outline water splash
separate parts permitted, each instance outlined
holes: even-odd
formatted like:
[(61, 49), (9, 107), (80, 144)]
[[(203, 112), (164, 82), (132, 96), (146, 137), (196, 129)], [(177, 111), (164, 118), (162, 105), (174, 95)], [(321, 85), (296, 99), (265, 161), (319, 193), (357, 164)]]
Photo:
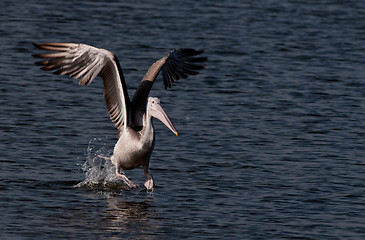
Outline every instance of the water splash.
[(107, 144), (100, 138), (94, 138), (89, 141), (87, 150), (85, 154), (86, 156), (86, 162), (81, 166), (85, 174), (85, 179), (81, 182), (74, 186), (77, 187), (90, 188), (100, 190), (116, 190), (125, 189), (125, 185), (116, 177), (115, 172), (115, 168), (111, 161), (105, 158), (111, 157), (112, 151), (108, 149)]

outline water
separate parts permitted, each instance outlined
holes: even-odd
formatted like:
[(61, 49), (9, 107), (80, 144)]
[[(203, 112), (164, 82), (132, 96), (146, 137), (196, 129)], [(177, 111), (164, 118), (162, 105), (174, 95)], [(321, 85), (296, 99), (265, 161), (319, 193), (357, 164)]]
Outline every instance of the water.
[[(109, 2), (95, 1), (4, 1), (0, 3), (0, 35), (1, 43), (0, 68), (0, 149), (0, 239), (7, 239), (255, 239), (361, 239), (365, 234), (365, 104), (364, 61), (365, 39), (365, 5), (363, 1), (232, 1), (158, 1)], [(105, 110), (100, 79), (86, 87), (77, 85), (77, 81), (43, 72), (33, 65), (31, 54), (37, 52), (30, 43), (49, 41), (81, 42), (108, 49), (116, 53), (121, 63), (131, 96), (145, 72), (152, 63), (175, 47), (204, 48), (209, 59), (207, 67), (200, 75), (180, 81), (166, 92), (159, 78), (150, 95), (160, 97), (164, 108), (180, 132), (177, 138), (164, 126), (155, 120), (157, 142), (150, 166), (157, 185), (152, 195), (140, 189), (129, 191), (112, 176), (112, 166), (96, 156), (110, 154), (115, 143), (116, 132)], [(142, 187), (144, 181), (142, 168), (125, 172)]]

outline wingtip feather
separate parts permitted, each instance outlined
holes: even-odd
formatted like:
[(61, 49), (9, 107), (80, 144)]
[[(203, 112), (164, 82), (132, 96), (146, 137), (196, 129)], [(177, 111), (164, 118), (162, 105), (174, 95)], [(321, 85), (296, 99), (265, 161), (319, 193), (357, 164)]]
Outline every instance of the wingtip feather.
[(186, 78), (190, 75), (198, 75), (199, 71), (205, 68), (205, 62), (209, 59), (204, 56), (197, 56), (204, 53), (204, 49), (196, 50), (192, 48), (183, 48), (181, 49), (176, 49), (171, 51), (165, 64), (162, 70), (162, 75), (164, 82), (165, 89), (170, 88), (173, 83), (181, 78)]

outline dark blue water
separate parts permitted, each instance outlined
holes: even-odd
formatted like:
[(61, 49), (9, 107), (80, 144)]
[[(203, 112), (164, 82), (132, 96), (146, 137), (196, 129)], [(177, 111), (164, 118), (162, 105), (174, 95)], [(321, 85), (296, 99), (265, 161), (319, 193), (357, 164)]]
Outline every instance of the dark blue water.
[[(365, 26), (365, 3), (361, 1), (188, 1), (125, 1), (4, 1), (0, 2), (0, 112), (0, 239), (7, 239), (255, 239), (362, 239), (365, 235)], [(204, 48), (209, 59), (206, 69), (199, 75), (181, 81), (166, 92), (160, 79), (150, 94), (161, 98), (163, 106), (180, 132), (177, 138), (164, 126), (155, 120), (157, 142), (150, 164), (157, 186), (152, 194), (137, 190), (130, 191), (114, 178), (112, 166), (96, 156), (110, 154), (116, 141), (116, 131), (106, 112), (100, 79), (89, 86), (79, 86), (75, 80), (40, 71), (34, 64), (31, 54), (37, 52), (30, 43), (48, 41), (81, 42), (108, 49), (116, 53), (121, 63), (131, 96), (149, 66), (172, 49), (179, 47)], [(126, 172), (141, 186), (144, 180), (142, 168)]]

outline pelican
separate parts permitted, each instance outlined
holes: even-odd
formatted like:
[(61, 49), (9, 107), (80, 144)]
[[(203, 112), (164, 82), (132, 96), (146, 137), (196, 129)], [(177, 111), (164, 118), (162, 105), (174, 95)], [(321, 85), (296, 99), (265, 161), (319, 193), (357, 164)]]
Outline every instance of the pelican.
[(146, 181), (144, 185), (147, 190), (153, 190), (154, 184), (153, 178), (149, 171), (149, 162), (155, 143), (155, 136), (152, 117), (159, 119), (177, 136), (178, 132), (168, 116), (163, 109), (158, 98), (148, 96), (151, 88), (157, 76), (161, 72), (165, 88), (171, 88), (171, 84), (180, 78), (186, 78), (190, 75), (195, 75), (205, 67), (206, 57), (199, 56), (204, 50), (187, 49), (175, 49), (151, 65), (135, 92), (131, 102), (128, 94), (127, 87), (119, 61), (115, 54), (107, 50), (80, 43), (45, 43), (41, 44), (32, 44), (37, 48), (53, 52), (32, 55), (35, 57), (44, 59), (35, 63), (43, 70), (57, 70), (53, 73), (60, 75), (67, 75), (75, 79), (80, 79), (79, 85), (89, 85), (97, 76), (103, 79), (103, 92), (107, 110), (111, 119), (119, 131), (117, 135), (118, 140), (114, 148), (113, 155), (109, 158), (116, 169), (116, 176), (123, 181), (130, 188), (137, 188), (135, 184), (126, 176), (123, 170), (128, 170), (143, 166)]

